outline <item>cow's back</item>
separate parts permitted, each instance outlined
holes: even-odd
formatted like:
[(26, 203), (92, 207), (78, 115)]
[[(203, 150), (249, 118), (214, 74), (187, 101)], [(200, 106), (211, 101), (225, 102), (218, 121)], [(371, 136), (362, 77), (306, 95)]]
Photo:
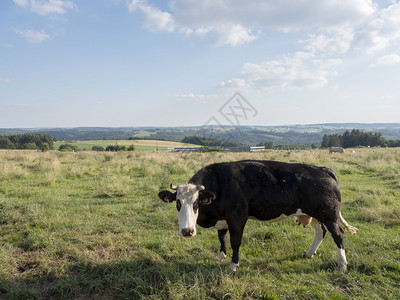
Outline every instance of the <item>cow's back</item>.
[(336, 209), (328, 206), (333, 205), (337, 206), (337, 202), (340, 202), (340, 194), (337, 184), (336, 176), (330, 169), (302, 164), (271, 161), (245, 160), (236, 162), (218, 163), (207, 166), (200, 170), (191, 178), (190, 183), (201, 184), (216, 194), (216, 198), (211, 207), (202, 207), (203, 213), (219, 218), (224, 218), (227, 214), (236, 213), (240, 214), (244, 213), (261, 220), (269, 220), (277, 218), (282, 214), (291, 215), (300, 209), (305, 213), (316, 218), (319, 211)]

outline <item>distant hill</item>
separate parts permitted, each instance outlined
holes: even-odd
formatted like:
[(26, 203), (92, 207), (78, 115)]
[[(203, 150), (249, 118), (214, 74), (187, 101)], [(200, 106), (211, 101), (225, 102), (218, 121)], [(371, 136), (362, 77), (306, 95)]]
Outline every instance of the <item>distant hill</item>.
[(186, 127), (90, 127), (64, 128), (52, 128), (0, 129), (0, 135), (31, 133), (49, 134), (54, 137), (60, 140), (99, 140), (104, 139), (108, 140), (113, 139), (117, 140), (126, 139), (152, 139), (180, 141), (186, 137), (195, 136), (226, 141), (248, 145), (254, 145), (268, 141), (272, 141), (276, 145), (293, 145), (300, 144), (309, 145), (313, 144), (320, 145), (324, 134), (343, 134), (346, 130), (359, 129), (363, 131), (381, 132), (383, 137), (396, 140), (400, 139), (400, 123), (327, 123), (325, 124), (293, 125), (275, 126), (208, 126)]

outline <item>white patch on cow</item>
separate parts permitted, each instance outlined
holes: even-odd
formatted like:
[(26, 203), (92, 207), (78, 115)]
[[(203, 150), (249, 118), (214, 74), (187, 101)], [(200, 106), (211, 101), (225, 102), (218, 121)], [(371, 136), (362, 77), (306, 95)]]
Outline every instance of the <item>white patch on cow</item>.
[(236, 263), (231, 262), (229, 266), (229, 267), (232, 271), (236, 271), (239, 266), (239, 263), (236, 264)]
[[(282, 214), (278, 217), (273, 219), (267, 220), (265, 221), (270, 222), (277, 222), (293, 216), (298, 216), (307, 215), (303, 213), (301, 209), (297, 209), (296, 213), (289, 215)], [(258, 219), (254, 217), (250, 217), (250, 219), (256, 219), (256, 220)]]
[(347, 269), (347, 262), (346, 258), (345, 251), (344, 249), (338, 248), (338, 268), (343, 271), (346, 271)]
[(315, 231), (315, 234), (314, 239), (310, 247), (306, 253), (306, 257), (311, 258), (314, 256), (318, 248), (322, 242), (323, 238), (323, 231), (321, 227), (321, 225), (316, 219), (312, 219), (311, 224)]
[(219, 261), (221, 261), (225, 259), (226, 258), (226, 254), (222, 251), (218, 254), (217, 259)]
[(179, 234), (183, 236), (182, 230), (185, 229), (193, 230), (193, 232), (190, 236), (196, 236), (196, 224), (198, 216), (198, 208), (196, 212), (195, 212), (193, 207), (195, 203), (198, 198), (198, 186), (191, 184), (187, 184), (178, 186), (176, 199), (180, 201), (181, 207), (179, 211), (177, 209), (177, 213), (179, 228)]
[(219, 220), (214, 226), (215, 229), (219, 230), (228, 229), (228, 226), (226, 220)]
[(282, 214), (278, 217), (273, 219), (267, 220), (267, 222), (277, 222), (285, 219), (289, 217), (288, 216), (284, 214)]

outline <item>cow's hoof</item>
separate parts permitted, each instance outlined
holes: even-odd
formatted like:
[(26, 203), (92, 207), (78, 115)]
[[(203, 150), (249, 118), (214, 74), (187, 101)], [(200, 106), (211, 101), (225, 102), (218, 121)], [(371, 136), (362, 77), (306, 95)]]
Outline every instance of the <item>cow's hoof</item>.
[(236, 271), (239, 266), (239, 263), (236, 264), (236, 263), (231, 262), (231, 265), (230, 263), (229, 267), (232, 271)]
[(218, 255), (217, 257), (218, 261), (221, 261), (225, 259), (226, 257), (226, 255), (222, 250)]
[(338, 268), (338, 270), (343, 272), (347, 272), (347, 265), (339, 265)]
[(304, 255), (305, 257), (311, 259), (314, 255), (316, 253), (306, 252)]

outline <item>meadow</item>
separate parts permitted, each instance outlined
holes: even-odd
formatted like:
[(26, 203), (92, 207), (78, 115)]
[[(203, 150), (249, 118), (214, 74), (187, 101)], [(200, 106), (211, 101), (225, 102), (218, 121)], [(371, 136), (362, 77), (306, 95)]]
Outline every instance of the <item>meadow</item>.
[[(328, 154), (328, 150), (290, 151), (268, 151), (261, 153), (179, 153), (143, 151), (110, 153), (90, 152), (70, 152), (0, 151), (0, 299), (400, 299), (400, 149), (380, 149), (364, 148), (342, 154)], [(250, 220), (246, 225), (240, 253), (240, 267), (236, 273), (228, 269), (230, 258), (220, 263), (216, 258), (220, 247), (216, 230), (198, 228), (198, 235), (191, 239), (179, 238), (175, 205), (163, 203), (157, 196), (159, 191), (167, 188), (171, 182), (175, 184), (185, 183), (198, 169), (212, 162), (231, 161), (240, 159), (265, 159), (306, 163), (329, 167), (336, 173), (342, 193), (342, 214), (350, 224), (359, 228), (356, 235), (345, 233), (345, 247), (349, 264), (347, 273), (337, 270), (337, 251), (331, 236), (327, 234), (314, 259), (307, 259), (303, 256), (313, 240), (314, 233), (311, 227), (298, 226), (294, 218), (276, 223), (266, 223)], [(228, 246), (228, 257), (233, 253)]]
[(63, 144), (70, 144), (76, 146), (80, 149), (85, 150), (92, 150), (92, 146), (100, 146), (104, 148), (110, 145), (128, 146), (134, 146), (136, 151), (150, 151), (167, 150), (168, 148), (189, 147), (200, 147), (197, 145), (195, 145), (178, 142), (171, 141), (153, 140), (88, 140), (86, 141), (58, 141), (54, 143), (54, 149), (59, 149), (59, 146)]

